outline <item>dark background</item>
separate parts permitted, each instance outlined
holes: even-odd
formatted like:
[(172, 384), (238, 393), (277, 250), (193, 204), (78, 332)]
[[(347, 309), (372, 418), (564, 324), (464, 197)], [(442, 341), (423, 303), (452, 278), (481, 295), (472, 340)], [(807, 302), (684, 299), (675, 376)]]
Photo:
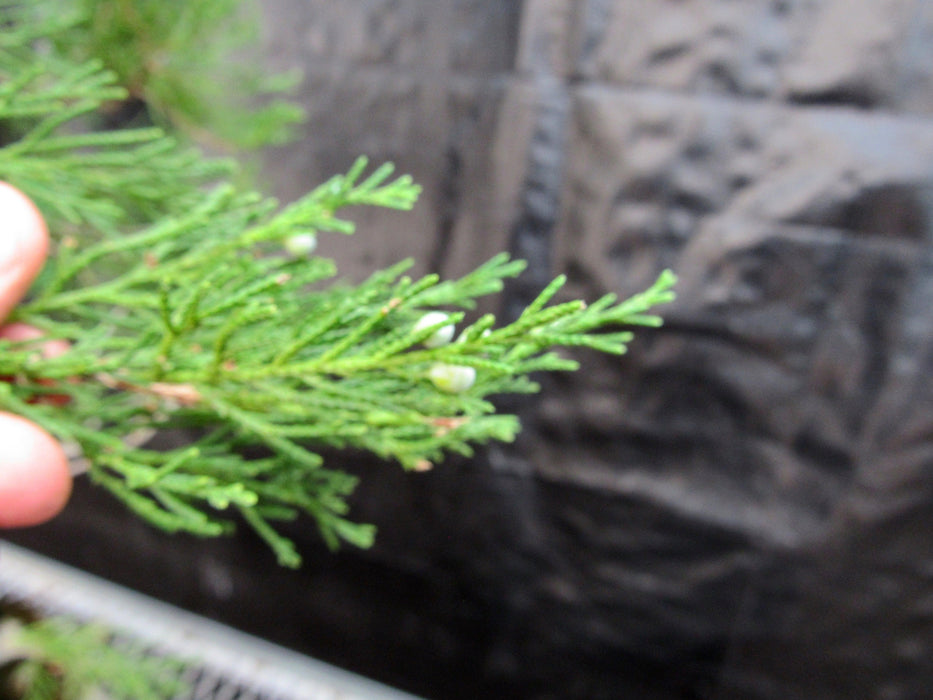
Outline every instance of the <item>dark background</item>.
[(270, 64), (306, 70), (301, 97), (310, 114), (302, 141), (266, 155), (263, 184), (286, 201), (348, 166), (359, 153), (394, 162), (426, 187), (414, 213), (361, 212), (357, 236), (326, 238), (320, 247), (353, 279), (408, 255), (446, 276), (462, 274), (503, 249), (530, 260), (529, 273), (489, 307), (508, 317), (554, 274), (569, 274), (569, 294), (586, 298), (636, 292), (668, 266), (682, 277), (664, 329), (642, 333), (623, 359), (584, 353), (579, 374), (545, 378), (543, 394), (503, 406), (521, 413), (525, 429), (516, 445), (493, 446), (471, 461), (453, 460), (426, 474), (409, 474), (354, 453), (340, 456), (342, 465), (363, 477), (353, 514), (381, 528), (375, 549), (328, 554), (307, 521), (292, 528), (308, 563), (298, 572), (279, 570), (263, 545), (247, 534), (216, 543), (162, 535), (129, 517), (109, 497), (82, 484), (67, 512), (47, 527), (17, 533), (13, 539), (149, 593), (430, 698), (885, 699), (929, 697), (933, 683), (933, 208), (933, 3), (928, 0), (344, 0), (266, 1)]

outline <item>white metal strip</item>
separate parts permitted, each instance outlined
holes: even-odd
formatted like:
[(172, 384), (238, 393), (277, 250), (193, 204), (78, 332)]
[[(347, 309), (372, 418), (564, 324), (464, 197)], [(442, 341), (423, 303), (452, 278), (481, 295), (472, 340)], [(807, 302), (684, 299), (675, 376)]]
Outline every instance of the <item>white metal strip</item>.
[(419, 700), (413, 696), (239, 631), (117, 585), (6, 542), (0, 540), (0, 593), (32, 604), (41, 611), (99, 622), (118, 632), (124, 632), (154, 648), (177, 657), (194, 659), (196, 663), (249, 690), (282, 699), (321, 700)]

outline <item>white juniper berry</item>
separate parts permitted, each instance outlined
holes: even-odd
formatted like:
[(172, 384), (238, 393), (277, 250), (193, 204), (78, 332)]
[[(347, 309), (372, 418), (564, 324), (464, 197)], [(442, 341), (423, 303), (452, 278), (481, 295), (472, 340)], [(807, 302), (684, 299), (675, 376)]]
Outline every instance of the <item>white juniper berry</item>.
[(309, 257), (316, 251), (318, 242), (316, 234), (311, 232), (293, 234), (284, 240), (284, 249), (294, 258), (305, 258)]
[[(453, 338), (455, 332), (455, 328), (453, 324), (448, 324), (440, 327), (431, 335), (422, 342), (427, 348), (436, 348), (450, 343)], [(419, 319), (415, 326), (415, 331), (422, 330), (443, 323), (449, 319), (449, 315), (443, 312), (437, 311), (433, 311), (427, 313)]]
[(455, 394), (464, 392), (474, 385), (476, 378), (476, 370), (472, 367), (442, 363), (437, 363), (430, 368), (429, 377), (433, 384), (442, 391)]

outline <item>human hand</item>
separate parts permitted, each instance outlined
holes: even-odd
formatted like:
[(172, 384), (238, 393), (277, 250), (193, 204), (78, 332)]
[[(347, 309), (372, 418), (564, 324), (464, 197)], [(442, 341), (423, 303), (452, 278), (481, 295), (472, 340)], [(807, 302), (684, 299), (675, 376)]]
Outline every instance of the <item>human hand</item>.
[[(16, 415), (0, 412), (0, 527), (19, 527), (38, 524), (51, 518), (63, 508), (71, 492), (71, 479), (66, 456), (57, 441), (40, 427)], [(15, 188), (0, 182), (0, 324), (20, 300), (43, 265), (48, 247), (48, 234), (41, 216), (31, 202)], [(0, 338), (23, 340), (38, 337), (39, 331), (23, 324), (15, 323), (0, 327)], [(59, 345), (49, 344), (45, 353), (58, 353), (64, 349)]]

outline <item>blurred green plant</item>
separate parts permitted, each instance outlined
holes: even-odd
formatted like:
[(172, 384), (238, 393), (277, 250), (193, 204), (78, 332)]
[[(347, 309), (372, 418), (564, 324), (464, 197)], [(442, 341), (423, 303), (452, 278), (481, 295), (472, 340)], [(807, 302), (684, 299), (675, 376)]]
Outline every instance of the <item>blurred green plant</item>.
[(20, 700), (162, 700), (171, 697), (180, 697), (187, 686), (183, 679), (185, 664), (180, 660), (153, 653), (139, 644), (119, 639), (113, 631), (97, 624), (83, 624), (62, 616), (39, 618), (22, 606), (9, 606), (0, 599), (0, 698)]
[(132, 119), (133, 115), (143, 111), (159, 126), (174, 128), (211, 147), (224, 150), (247, 149), (286, 142), (294, 137), (294, 126), (304, 118), (302, 109), (281, 96), (300, 82), (300, 72), (269, 74), (258, 57), (263, 22), (259, 4), (250, 0), (188, 0), (176, 3), (154, 0), (36, 0), (30, 5), (38, 21), (56, 19), (62, 28), (52, 36), (51, 46), (61, 57), (75, 64), (97, 59), (114, 76), (127, 93), (101, 105), (104, 114), (113, 124)]

